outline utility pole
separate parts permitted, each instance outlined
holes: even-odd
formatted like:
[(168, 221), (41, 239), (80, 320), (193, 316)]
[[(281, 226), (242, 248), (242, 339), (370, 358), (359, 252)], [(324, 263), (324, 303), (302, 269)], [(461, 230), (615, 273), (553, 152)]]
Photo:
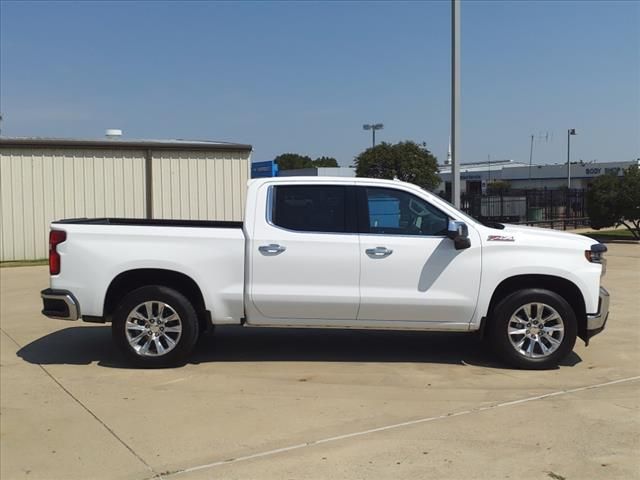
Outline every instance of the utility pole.
[(568, 129), (567, 136), (567, 187), (569, 191), (571, 188), (571, 182), (570, 161), (570, 143), (571, 137), (572, 135), (576, 135), (576, 129)]
[(533, 155), (534, 139), (534, 135), (531, 135), (530, 153), (529, 172), (529, 180), (531, 180), (532, 176), (531, 177), (532, 161)]
[(460, 160), (459, 156), (460, 150), (459, 119), (460, 97), (460, 10), (461, 4), (460, 0), (451, 0), (451, 72), (451, 132), (452, 152), (451, 171), (452, 193), (452, 202), (455, 207), (460, 209)]

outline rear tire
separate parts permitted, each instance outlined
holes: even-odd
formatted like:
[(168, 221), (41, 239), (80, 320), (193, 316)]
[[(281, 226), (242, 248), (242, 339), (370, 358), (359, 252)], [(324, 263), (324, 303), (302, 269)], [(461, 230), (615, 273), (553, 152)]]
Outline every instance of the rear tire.
[(492, 313), (489, 328), (489, 335), (494, 350), (507, 363), (518, 368), (527, 369), (547, 369), (554, 368), (573, 350), (577, 335), (577, 323), (574, 311), (564, 298), (552, 291), (541, 289), (524, 289), (511, 294), (497, 304)]
[(150, 368), (183, 365), (192, 351), (198, 339), (199, 333), (198, 317), (192, 304), (183, 294), (171, 288), (159, 285), (140, 287), (124, 297), (114, 312), (112, 326), (112, 335), (117, 345), (131, 363), (140, 367)]

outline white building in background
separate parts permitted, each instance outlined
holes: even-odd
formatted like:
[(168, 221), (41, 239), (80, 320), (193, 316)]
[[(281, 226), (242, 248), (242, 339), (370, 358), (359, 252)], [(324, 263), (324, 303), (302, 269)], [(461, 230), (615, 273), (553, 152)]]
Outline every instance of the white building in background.
[(309, 176), (332, 177), (356, 177), (355, 168), (349, 167), (312, 167), (310, 168), (282, 170), (278, 172), (278, 177), (293, 176)]
[(49, 222), (62, 218), (99, 217), (168, 218), (181, 219), (242, 220), (247, 182), (250, 177), (251, 145), (220, 142), (172, 140), (76, 139), (19, 138), (1, 137), (0, 142), (0, 261), (41, 259), (47, 257)]
[[(567, 164), (559, 164), (531, 165), (511, 160), (497, 160), (499, 161), (466, 163), (460, 164), (461, 192), (466, 193), (483, 193), (486, 189), (487, 184), (496, 181), (507, 181), (512, 189), (559, 189), (567, 186)], [(586, 189), (595, 177), (609, 173), (622, 175), (624, 170), (630, 166), (639, 164), (640, 160), (621, 162), (593, 162), (589, 163), (577, 162), (571, 164), (571, 187), (577, 189)], [(451, 165), (440, 166), (441, 185), (434, 190), (437, 192), (450, 190), (451, 174)]]

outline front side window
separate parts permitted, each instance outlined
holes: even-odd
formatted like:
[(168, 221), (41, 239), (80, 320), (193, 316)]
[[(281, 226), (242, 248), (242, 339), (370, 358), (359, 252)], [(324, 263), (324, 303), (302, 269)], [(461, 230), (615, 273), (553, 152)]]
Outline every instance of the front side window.
[(448, 216), (424, 200), (410, 193), (401, 190), (367, 187), (366, 191), (369, 223), (369, 233), (397, 235), (418, 235), (433, 236), (446, 235), (448, 226)]
[(346, 211), (345, 204), (346, 188), (341, 186), (321, 185), (286, 185), (286, 186), (273, 186), (273, 197), (271, 220), (274, 225), (291, 230), (305, 232), (341, 233), (346, 231)]

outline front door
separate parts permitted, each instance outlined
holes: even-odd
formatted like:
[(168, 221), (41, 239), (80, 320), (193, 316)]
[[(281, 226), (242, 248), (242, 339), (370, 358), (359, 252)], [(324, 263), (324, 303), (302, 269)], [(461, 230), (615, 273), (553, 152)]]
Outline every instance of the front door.
[(359, 303), (360, 256), (355, 211), (355, 191), (352, 184), (290, 184), (276, 185), (265, 184), (259, 198), (258, 205), (267, 205), (266, 215), (256, 215), (254, 234), (249, 243), (248, 257), (251, 261), (249, 286), (250, 292), (249, 324), (325, 325), (340, 320), (353, 323), (356, 319)]
[(409, 191), (398, 188), (358, 187), (361, 222), (361, 241), (360, 249), (361, 267), (360, 284), (361, 296), (358, 320), (363, 323), (370, 321), (376, 325), (377, 321), (404, 322), (403, 328), (411, 328), (412, 322), (431, 322), (457, 324), (461, 325), (471, 320), (476, 304), (479, 290), (481, 263), (479, 235), (470, 227), (471, 248), (456, 251), (453, 242), (446, 235), (449, 217), (426, 200)]

